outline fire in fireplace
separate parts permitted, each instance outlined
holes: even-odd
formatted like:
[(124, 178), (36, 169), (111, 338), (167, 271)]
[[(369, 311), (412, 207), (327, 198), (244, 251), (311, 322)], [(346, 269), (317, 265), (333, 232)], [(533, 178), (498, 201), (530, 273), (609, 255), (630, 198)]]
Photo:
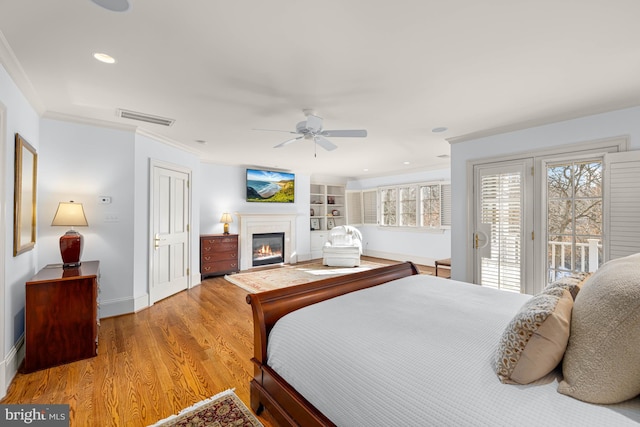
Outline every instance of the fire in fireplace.
[(261, 233), (252, 235), (252, 266), (258, 266), (281, 263), (284, 262), (284, 233)]

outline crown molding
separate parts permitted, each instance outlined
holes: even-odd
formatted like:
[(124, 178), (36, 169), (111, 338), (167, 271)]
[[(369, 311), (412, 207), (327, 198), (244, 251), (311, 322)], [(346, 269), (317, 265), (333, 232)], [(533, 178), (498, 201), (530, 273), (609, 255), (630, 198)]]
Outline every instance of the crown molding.
[(38, 95), (35, 89), (18, 60), (16, 56), (2, 32), (0, 30), (0, 62), (4, 67), (7, 72), (27, 100), (40, 116), (42, 116), (46, 109), (44, 104)]

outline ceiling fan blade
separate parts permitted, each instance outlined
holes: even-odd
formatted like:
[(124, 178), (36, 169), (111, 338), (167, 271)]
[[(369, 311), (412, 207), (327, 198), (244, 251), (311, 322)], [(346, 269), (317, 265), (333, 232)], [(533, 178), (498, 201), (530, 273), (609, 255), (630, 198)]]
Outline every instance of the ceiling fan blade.
[(274, 148), (279, 148), (287, 145), (303, 138), (304, 138), (304, 136), (300, 136), (295, 138), (287, 140), (273, 147)]
[(318, 133), (322, 128), (323, 120), (321, 117), (313, 115), (308, 115), (310, 116), (307, 116), (306, 124), (306, 128), (313, 133)]
[(337, 148), (337, 146), (322, 136), (314, 136), (314, 140), (315, 142), (326, 150), (331, 151)]
[(325, 130), (321, 132), (321, 135), (328, 137), (367, 137), (367, 130)]
[(281, 130), (270, 129), (252, 128), (252, 130), (259, 131), (266, 131), (277, 132), (281, 132), (288, 133), (297, 134), (297, 132)]

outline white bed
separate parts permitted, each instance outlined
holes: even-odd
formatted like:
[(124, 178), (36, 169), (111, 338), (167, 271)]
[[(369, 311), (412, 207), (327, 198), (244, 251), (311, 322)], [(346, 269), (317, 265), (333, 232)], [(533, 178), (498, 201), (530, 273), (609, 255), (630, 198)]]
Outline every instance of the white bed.
[(426, 275), (414, 275), (337, 297), (291, 312), (277, 321), (269, 334), (267, 353), (268, 365), (310, 403), (335, 424), (341, 426), (574, 426), (624, 426), (640, 424), (640, 397), (616, 405), (598, 405), (586, 403), (556, 392), (560, 376), (557, 370), (530, 385), (502, 384), (498, 378), (492, 365), (497, 345), (506, 326), (530, 296), (496, 290)]

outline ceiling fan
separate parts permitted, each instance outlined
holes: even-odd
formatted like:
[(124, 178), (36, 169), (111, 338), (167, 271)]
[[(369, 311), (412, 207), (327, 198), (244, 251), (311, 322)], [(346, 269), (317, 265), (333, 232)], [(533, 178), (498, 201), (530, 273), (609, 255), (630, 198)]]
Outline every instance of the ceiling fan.
[[(308, 110), (304, 110), (307, 119), (296, 124), (296, 131), (278, 131), (300, 135), (296, 137), (285, 141), (273, 147), (280, 148), (302, 139), (313, 140), (315, 144), (319, 145), (327, 151), (332, 151), (338, 147), (326, 138), (329, 137), (367, 137), (367, 130), (323, 130), (323, 119)], [(277, 131), (268, 129), (255, 129), (260, 130)]]

